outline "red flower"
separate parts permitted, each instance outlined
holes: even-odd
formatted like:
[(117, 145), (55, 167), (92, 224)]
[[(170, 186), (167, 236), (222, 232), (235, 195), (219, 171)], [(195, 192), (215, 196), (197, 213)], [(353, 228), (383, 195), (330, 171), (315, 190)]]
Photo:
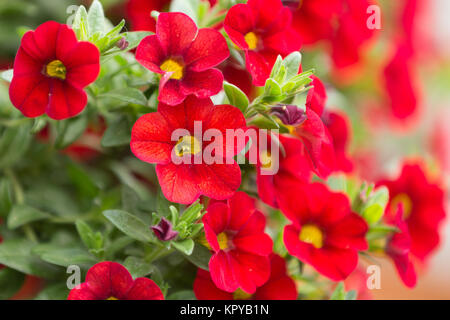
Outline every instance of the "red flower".
[(341, 68), (349, 66), (356, 63), (360, 60), (361, 52), (365, 43), (374, 35), (374, 30), (367, 28), (367, 21), (369, 17), (367, 13), (367, 9), (373, 1), (367, 0), (306, 0), (298, 1), (293, 0), (285, 2), (294, 2), (290, 6), (294, 12), (293, 26), (297, 32), (301, 35), (301, 40), (306, 44), (313, 44), (320, 41), (327, 41), (331, 47), (331, 55), (335, 66)]
[[(155, 10), (160, 12), (164, 11), (168, 11), (170, 4), (171, 0), (128, 0), (126, 5), (126, 9), (127, 15), (131, 23), (133, 30), (137, 30), (150, 31), (154, 32), (156, 26), (155, 19), (151, 16), (151, 12)], [(216, 0), (209, 0), (211, 7), (218, 1)]]
[(38, 117), (45, 113), (51, 118), (59, 120), (75, 116), (83, 110), (87, 103), (87, 95), (82, 89), (97, 79), (100, 70), (99, 59), (99, 52), (96, 46), (91, 43), (77, 41), (74, 31), (66, 25), (50, 21), (41, 25), (34, 31), (29, 31), (24, 35), (14, 63), (14, 74), (9, 90), (11, 102), (27, 117)]
[(418, 101), (415, 76), (413, 65), (413, 60), (411, 59), (410, 48), (402, 44), (397, 44), (391, 59), (384, 70), (384, 84), (391, 111), (394, 116), (399, 119), (405, 119), (413, 115), (417, 108)]
[(386, 214), (391, 217), (396, 214), (398, 204), (402, 204), (403, 208), (403, 217), (408, 227), (409, 233), (411, 237), (411, 253), (422, 261), (426, 260), (429, 256), (436, 248), (440, 241), (439, 228), (446, 215), (444, 207), (444, 192), (439, 185), (433, 183), (428, 180), (423, 170), (419, 164), (408, 164), (404, 163), (400, 176), (395, 180), (382, 180), (377, 185), (385, 185), (389, 189), (390, 199)]
[(293, 222), (284, 228), (284, 242), (289, 253), (302, 261), (311, 265), (321, 274), (335, 281), (343, 280), (356, 268), (358, 260), (358, 250), (366, 250), (368, 246), (365, 237), (368, 227), (365, 221), (351, 210), (348, 198), (343, 194), (329, 191), (326, 186), (316, 183), (307, 186), (297, 183), (285, 187), (279, 202), (281, 210)]
[(152, 280), (143, 277), (133, 280), (129, 272), (121, 264), (114, 262), (102, 262), (96, 264), (90, 268), (86, 276), (86, 281), (69, 292), (68, 300), (163, 300), (164, 298), (160, 289)]
[[(271, 145), (276, 142), (272, 138), (266, 137), (267, 146), (264, 150), (259, 142), (252, 144), (249, 153), (254, 152), (253, 148), (259, 151), (257, 161), (257, 182), (258, 194), (263, 202), (275, 208), (278, 208), (278, 197), (284, 185), (290, 181), (300, 181), (304, 183), (308, 183), (311, 176), (311, 168), (306, 153), (305, 149), (300, 139), (283, 135), (277, 135), (275, 139), (279, 140), (282, 149), (278, 155), (271, 155)], [(274, 174), (264, 174), (264, 170), (270, 168), (274, 161), (278, 161), (278, 171)]]
[[(202, 156), (204, 149), (214, 142), (203, 141), (203, 132), (209, 129), (218, 129), (225, 138), (226, 129), (233, 129), (244, 128), (246, 124), (245, 119), (240, 110), (235, 107), (228, 105), (214, 106), (209, 98), (201, 100), (191, 96), (178, 106), (170, 106), (160, 103), (158, 107), (158, 112), (147, 114), (138, 119), (133, 127), (130, 146), (133, 153), (143, 161), (156, 164), (156, 171), (160, 185), (165, 196), (169, 201), (186, 204), (193, 203), (201, 194), (212, 198), (222, 200), (231, 197), (240, 185), (241, 181), (240, 167), (232, 158), (241, 150), (236, 149), (223, 151), (215, 156), (222, 159), (222, 163), (207, 164)], [(171, 140), (172, 132), (177, 129), (185, 129), (190, 133), (175, 141)], [(192, 159), (191, 164), (183, 163), (176, 164), (172, 160), (172, 156), (177, 159), (194, 158), (200, 158), (203, 163), (195, 163)], [(201, 121), (202, 129), (201, 136), (195, 136), (194, 121)]]
[(250, 299), (255, 300), (296, 300), (298, 295), (295, 283), (287, 274), (285, 259), (275, 254), (271, 254), (270, 258), (271, 266), (271, 271), (269, 280), (263, 285), (257, 288), (254, 294), (247, 293), (239, 289), (232, 293), (224, 291), (216, 287), (212, 280), (209, 272), (199, 268), (197, 274), (193, 287), (194, 292), (198, 300), (246, 300)]
[(238, 288), (247, 293), (252, 294), (270, 278), (270, 263), (269, 256), (272, 251), (272, 239), (264, 233), (265, 225), (265, 218), (263, 214), (255, 209), (255, 204), (253, 199), (243, 192), (237, 192), (226, 203), (216, 202), (208, 206), (207, 212), (203, 218), (206, 242), (213, 252), (209, 265), (212, 280), (218, 288), (227, 292), (235, 292)]
[(400, 203), (395, 217), (389, 217), (385, 220), (399, 229), (389, 240), (385, 249), (386, 254), (392, 258), (396, 267), (398, 274), (406, 286), (412, 288), (416, 285), (417, 277), (410, 254), (411, 243), (411, 239), (406, 222), (403, 219), (403, 209)]
[(213, 67), (218, 65), (230, 55), (225, 38), (218, 31), (208, 28), (203, 28), (199, 30), (192, 19), (183, 13), (160, 13), (156, 25), (156, 34), (144, 38), (139, 45), (136, 52), (136, 59), (145, 67), (154, 72), (162, 75), (159, 87), (159, 101), (171, 105), (180, 104), (187, 96), (192, 94), (200, 98), (206, 98), (216, 94), (222, 89), (223, 79), (222, 73)]
[(291, 28), (292, 15), (289, 9), (284, 7), (280, 0), (250, 0), (245, 4), (238, 4), (232, 7), (227, 14), (224, 23), (224, 27), (231, 40), (241, 49), (245, 51), (247, 69), (252, 74), (254, 86), (264, 86), (266, 80), (269, 76), (273, 65), (276, 59), (279, 54), (284, 57), (294, 51), (298, 51), (301, 46), (299, 35)]

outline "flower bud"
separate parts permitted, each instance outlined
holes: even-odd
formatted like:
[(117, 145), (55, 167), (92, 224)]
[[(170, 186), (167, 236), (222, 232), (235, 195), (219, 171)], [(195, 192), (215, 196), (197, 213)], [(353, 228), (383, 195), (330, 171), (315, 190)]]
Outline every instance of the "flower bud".
[(163, 217), (157, 225), (151, 227), (152, 230), (158, 239), (162, 241), (168, 241), (172, 240), (177, 237), (178, 233), (177, 231), (173, 230), (172, 223)]
[(306, 114), (303, 110), (299, 108), (295, 105), (277, 105), (273, 107), (272, 106), (271, 113), (276, 116), (281, 120), (283, 124), (292, 126), (296, 126), (301, 124), (307, 119)]

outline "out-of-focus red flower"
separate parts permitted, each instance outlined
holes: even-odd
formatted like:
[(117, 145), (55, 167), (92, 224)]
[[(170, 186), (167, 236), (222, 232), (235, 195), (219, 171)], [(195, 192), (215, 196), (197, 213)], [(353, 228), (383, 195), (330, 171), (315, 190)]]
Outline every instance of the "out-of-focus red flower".
[(351, 273), (344, 281), (344, 287), (347, 292), (353, 290), (357, 291), (357, 300), (372, 300), (372, 297), (370, 291), (367, 286), (367, 281), (368, 275), (362, 267), (357, 267), (354, 272)]
[[(169, 106), (160, 102), (158, 112), (147, 114), (138, 119), (132, 129), (131, 141), (130, 146), (134, 155), (143, 161), (156, 164), (156, 173), (164, 195), (169, 201), (186, 204), (192, 203), (201, 195), (221, 200), (231, 197), (241, 184), (241, 175), (239, 166), (232, 158), (241, 151), (235, 146), (232, 150), (228, 147), (224, 137), (223, 142), (224, 151), (215, 156), (223, 158), (222, 163), (215, 163), (207, 164), (203, 158), (204, 149), (215, 141), (203, 141), (203, 133), (209, 129), (218, 129), (225, 138), (227, 129), (234, 129), (245, 128), (246, 122), (242, 112), (237, 108), (230, 105), (224, 105), (214, 106), (210, 99), (200, 99), (190, 96), (181, 104), (177, 106)], [(186, 129), (188, 133), (177, 141), (172, 141), (172, 132), (177, 129)], [(194, 122), (201, 122), (201, 136), (196, 136), (194, 129)], [(182, 162), (186, 157), (190, 158), (190, 164), (184, 163), (177, 164), (172, 161), (172, 152), (174, 157)], [(198, 157), (202, 163), (194, 163)]]
[(264, 86), (266, 80), (269, 76), (273, 65), (278, 55), (286, 56), (292, 52), (299, 50), (301, 46), (300, 37), (291, 26), (292, 19), (292, 15), (289, 8), (283, 7), (281, 0), (250, 0), (245, 4), (238, 4), (232, 7), (228, 12), (224, 22), (224, 28), (230, 38), (238, 48), (245, 51), (246, 61), (247, 68), (253, 77), (253, 84), (257, 86)]
[(234, 292), (239, 289), (249, 294), (255, 293), (256, 289), (266, 283), (270, 275), (270, 261), (269, 256), (272, 251), (272, 240), (264, 231), (266, 222), (265, 217), (262, 213), (256, 210), (254, 200), (243, 192), (236, 192), (226, 203), (218, 202), (209, 205), (203, 219), (206, 240), (205, 244), (212, 250), (213, 254), (209, 263), (209, 269), (212, 281), (220, 289), (227, 292)]
[(254, 294), (247, 293), (239, 289), (234, 292), (227, 292), (217, 288), (212, 280), (209, 272), (202, 269), (198, 269), (197, 275), (193, 285), (193, 289), (197, 299), (202, 300), (297, 300), (297, 291), (295, 283), (287, 274), (286, 264), (283, 258), (275, 254), (271, 254), (270, 258), (271, 268), (270, 278), (265, 284), (257, 288)]
[(358, 261), (358, 250), (366, 250), (368, 246), (365, 236), (368, 229), (366, 222), (358, 215), (351, 211), (349, 200), (346, 195), (329, 191), (325, 185), (315, 183), (307, 186), (297, 183), (284, 188), (284, 192), (279, 196), (279, 204), (282, 211), (293, 223), (284, 228), (284, 242), (289, 253), (315, 268), (318, 272), (335, 281), (342, 281), (356, 268)]
[[(259, 140), (250, 146), (249, 153), (255, 152), (258, 154), (257, 163), (257, 183), (258, 193), (262, 201), (276, 209), (278, 206), (278, 198), (279, 194), (282, 190), (283, 185), (290, 181), (296, 181), (308, 183), (311, 177), (311, 168), (306, 153), (305, 149), (300, 139), (286, 135), (277, 135), (274, 137), (265, 133), (265, 137), (267, 144), (265, 149)], [(272, 144), (276, 142), (272, 139), (278, 139), (282, 149), (277, 156), (271, 154)], [(264, 174), (264, 169), (269, 169), (273, 165), (275, 161), (278, 161), (278, 171), (274, 174)]]
[(369, 0), (285, 0), (285, 4), (289, 6), (293, 12), (293, 27), (301, 36), (302, 41), (306, 44), (314, 44), (320, 41), (326, 41), (329, 45), (331, 49), (331, 56), (335, 66), (339, 68), (347, 67), (356, 63), (360, 60), (361, 52), (365, 43), (374, 35), (374, 30), (367, 28), (367, 21), (369, 17), (367, 13), (367, 8), (374, 2)]
[(188, 16), (182, 13), (161, 13), (158, 18), (156, 26), (156, 34), (144, 38), (136, 49), (136, 60), (151, 71), (162, 75), (159, 87), (159, 101), (170, 105), (180, 104), (188, 95), (194, 95), (200, 98), (206, 98), (216, 94), (222, 89), (223, 76), (220, 70), (213, 68), (229, 57), (229, 51), (225, 38), (216, 30), (209, 28), (198, 29), (193, 20)]
[(387, 96), (389, 106), (393, 116), (401, 120), (403, 120), (411, 116), (416, 112), (418, 103), (416, 78), (414, 68), (414, 62), (411, 58), (410, 48), (400, 43), (395, 46), (392, 57), (386, 66), (383, 73), (384, 79), (384, 84)]
[(406, 286), (412, 288), (416, 285), (417, 277), (410, 254), (411, 244), (411, 239), (406, 222), (403, 219), (403, 209), (402, 204), (399, 204), (397, 213), (396, 213), (395, 217), (389, 217), (385, 218), (386, 222), (398, 228), (399, 231), (393, 234), (391, 238), (389, 239), (385, 249), (386, 253), (393, 261), (400, 277)]
[(248, 70), (243, 67), (237, 62), (236, 62), (231, 57), (223, 62), (219, 67), (223, 74), (225, 80), (241, 89), (249, 98), (252, 98), (255, 93), (255, 88), (252, 83), (252, 77), (248, 71)]
[(118, 263), (109, 261), (96, 264), (88, 270), (85, 281), (70, 291), (68, 300), (163, 300), (164, 298), (160, 289), (153, 280), (144, 277), (138, 278), (134, 280), (126, 268)]
[[(171, 0), (128, 0), (126, 7), (127, 16), (131, 24), (132, 29), (136, 31), (150, 31), (154, 32), (156, 30), (156, 26), (155, 19), (151, 16), (151, 12), (155, 10), (159, 12), (168, 11), (170, 4)], [(218, 0), (209, 0), (211, 6), (215, 5)]]
[(14, 72), (9, 91), (11, 103), (27, 117), (38, 117), (45, 113), (52, 119), (60, 120), (75, 116), (83, 110), (87, 103), (87, 95), (82, 89), (97, 79), (100, 70), (99, 59), (99, 51), (95, 45), (89, 42), (79, 42), (74, 32), (69, 26), (52, 21), (40, 25), (35, 31), (28, 31), (23, 37), (14, 64)]
[(42, 279), (34, 276), (28, 275), (26, 275), (25, 278), (24, 282), (22, 286), (10, 299), (11, 300), (25, 300), (34, 298), (44, 286), (45, 281)]
[(322, 120), (328, 129), (332, 138), (335, 153), (336, 161), (336, 165), (335, 170), (345, 172), (351, 172), (353, 168), (352, 162), (347, 154), (347, 150), (348, 144), (350, 140), (350, 124), (348, 119), (345, 113), (341, 112), (331, 111), (330, 112), (326, 111), (322, 116)]
[(308, 92), (306, 103), (306, 107), (312, 109), (318, 116), (322, 116), (325, 109), (327, 99), (327, 95), (325, 87), (321, 80), (316, 76), (314, 75), (310, 77), (313, 80), (310, 84), (312, 87)]
[(424, 262), (437, 247), (440, 241), (439, 228), (446, 215), (444, 207), (444, 190), (436, 183), (430, 182), (420, 164), (416, 163), (404, 163), (400, 176), (394, 180), (380, 180), (377, 185), (385, 185), (389, 190), (390, 200), (386, 210), (386, 215), (393, 216), (396, 214), (398, 205), (402, 203), (403, 209), (403, 218), (407, 225), (411, 239), (411, 253)]

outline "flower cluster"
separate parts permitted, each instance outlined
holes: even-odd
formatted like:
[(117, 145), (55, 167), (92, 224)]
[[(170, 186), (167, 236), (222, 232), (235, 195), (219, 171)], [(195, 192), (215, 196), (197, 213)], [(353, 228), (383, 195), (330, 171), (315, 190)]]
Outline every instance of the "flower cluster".
[[(368, 297), (366, 262), (386, 256), (395, 266), (403, 283), (412, 289), (419, 280), (417, 270), (426, 266), (442, 241), (440, 233), (446, 215), (444, 179), (433, 179), (428, 160), (404, 160), (405, 146), (384, 135), (371, 115), (375, 104), (389, 106), (391, 115), (402, 123), (413, 115), (419, 102), (413, 64), (419, 58), (414, 23), (417, 12), (411, 1), (395, 9), (404, 34), (388, 41), (393, 53), (380, 63), (369, 60), (370, 43), (377, 40), (376, 17), (368, 16), (375, 3), (371, 0), (302, 0), (194, 1), (180, 5), (181, 1), (159, 0), (129, 0), (117, 10), (128, 19), (131, 31), (123, 32), (125, 20), (112, 27), (99, 1), (94, 0), (89, 10), (80, 5), (70, 26), (49, 20), (23, 35), (12, 68), (1, 76), (10, 83), (7, 109), (0, 105), (0, 233), (0, 279), (35, 279), (39, 298), (61, 298), (71, 300), (155, 300), (183, 298), (241, 300), (347, 299)], [(66, 283), (61, 267), (75, 267), (86, 278), (69, 289), (60, 285)], [(8, 284), (8, 292), (0, 292), (0, 298), (24, 297), (16, 284)], [(374, 85), (368, 74), (376, 67), (382, 81)], [(402, 169), (397, 179), (387, 175), (394, 166)], [(371, 141), (379, 134), (383, 140), (370, 149)], [(402, 148), (402, 158), (385, 153)], [(378, 102), (370, 97), (372, 92), (381, 92)]]

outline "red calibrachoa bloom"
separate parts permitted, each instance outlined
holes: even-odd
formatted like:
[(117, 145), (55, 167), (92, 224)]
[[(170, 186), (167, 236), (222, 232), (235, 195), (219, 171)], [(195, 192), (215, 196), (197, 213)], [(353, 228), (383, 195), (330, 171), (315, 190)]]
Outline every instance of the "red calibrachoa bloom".
[[(223, 158), (222, 164), (218, 163), (208, 164), (204, 161), (195, 164), (193, 159), (190, 164), (181, 163), (175, 164), (172, 160), (172, 151), (175, 157), (201, 157), (205, 148), (214, 141), (203, 141), (203, 132), (209, 129), (218, 129), (225, 138), (227, 129), (245, 128), (246, 124), (245, 118), (239, 109), (230, 105), (222, 105), (214, 106), (210, 99), (200, 99), (190, 96), (181, 104), (177, 106), (169, 106), (160, 102), (157, 112), (144, 115), (133, 126), (130, 146), (133, 153), (143, 161), (156, 164), (156, 171), (160, 185), (165, 196), (169, 201), (186, 204), (192, 203), (201, 195), (205, 195), (211, 198), (222, 200), (231, 197), (241, 184), (241, 175), (239, 166), (234, 160), (228, 158), (233, 157), (241, 151), (237, 148), (222, 152), (219, 156)], [(177, 129), (185, 129), (190, 133), (176, 141), (172, 141), (172, 132)], [(195, 136), (194, 127), (194, 121), (200, 121), (202, 125), (201, 137)]]
[(403, 219), (403, 211), (402, 204), (399, 204), (397, 213), (396, 213), (395, 217), (386, 217), (386, 222), (398, 228), (399, 231), (392, 235), (392, 236), (388, 241), (385, 250), (386, 254), (392, 259), (396, 267), (398, 274), (406, 286), (412, 288), (416, 285), (417, 277), (410, 253), (411, 245), (411, 239), (406, 222)]
[(144, 277), (133, 280), (127, 269), (120, 264), (115, 262), (102, 262), (96, 264), (90, 268), (86, 276), (86, 281), (69, 292), (68, 300), (163, 300), (164, 298), (160, 289), (155, 282), (150, 279)]
[(236, 46), (245, 51), (247, 69), (252, 74), (254, 86), (264, 86), (266, 80), (269, 76), (273, 65), (278, 55), (285, 56), (300, 49), (301, 45), (299, 36), (291, 27), (292, 15), (289, 9), (283, 6), (280, 0), (250, 0), (245, 4), (238, 4), (232, 7), (228, 12), (224, 22), (224, 28), (227, 33)]
[[(300, 139), (286, 135), (275, 135), (281, 144), (282, 150), (278, 155), (271, 155), (271, 144), (275, 143), (273, 139), (268, 137), (266, 138), (267, 144), (267, 149), (258, 143), (253, 143), (249, 150), (250, 155), (256, 149), (258, 150), (257, 167), (257, 184), (258, 194), (263, 202), (275, 208), (278, 208), (278, 197), (284, 185), (290, 181), (296, 181), (308, 183), (311, 177), (311, 169), (309, 161), (306, 154), (306, 151)], [(263, 170), (270, 168), (274, 161), (278, 161), (278, 171), (274, 174), (264, 174)]]
[(236, 192), (226, 203), (216, 202), (208, 206), (207, 212), (203, 218), (205, 233), (205, 244), (212, 250), (213, 254), (209, 263), (209, 268), (212, 280), (218, 288), (227, 292), (234, 292), (239, 289), (250, 294), (255, 293), (257, 287), (262, 286), (270, 277), (270, 261), (269, 256), (272, 251), (272, 239), (264, 233), (265, 225), (265, 216), (260, 212), (256, 210), (254, 200), (243, 192)]
[(179, 104), (189, 95), (194, 95), (200, 98), (206, 98), (216, 94), (222, 89), (223, 79), (222, 73), (214, 67), (229, 57), (229, 51), (225, 38), (216, 30), (208, 28), (198, 29), (193, 20), (188, 16), (182, 13), (160, 13), (156, 25), (156, 34), (144, 38), (139, 45), (136, 52), (136, 60), (149, 70), (162, 75), (159, 87), (159, 101), (171, 105)]
[(282, 211), (293, 223), (284, 228), (284, 242), (289, 253), (302, 261), (311, 265), (321, 274), (335, 281), (343, 280), (356, 268), (358, 260), (358, 250), (366, 250), (368, 246), (365, 236), (368, 229), (366, 222), (359, 216), (351, 211), (349, 200), (344, 194), (332, 192), (324, 185), (316, 183), (307, 186), (298, 183), (285, 186), (284, 191), (279, 198), (279, 204)]
[(269, 280), (263, 285), (257, 288), (254, 294), (249, 294), (239, 289), (232, 293), (224, 291), (216, 287), (212, 280), (209, 272), (202, 269), (198, 269), (197, 275), (193, 285), (193, 289), (197, 299), (202, 300), (287, 300), (296, 300), (298, 295), (295, 283), (287, 274), (285, 259), (275, 254), (271, 254), (270, 258), (271, 266), (271, 271)]
[(95, 45), (89, 42), (79, 42), (74, 32), (69, 26), (50, 21), (41, 25), (34, 31), (29, 31), (24, 35), (14, 63), (14, 72), (9, 91), (11, 103), (27, 117), (38, 117), (45, 113), (51, 118), (59, 120), (75, 116), (83, 110), (87, 103), (87, 95), (82, 89), (97, 79), (100, 70), (99, 59), (99, 51)]
[(433, 183), (428, 180), (420, 164), (412, 164), (404, 163), (400, 176), (395, 180), (382, 180), (377, 185), (384, 185), (389, 189), (390, 199), (387, 209), (386, 215), (395, 215), (398, 204), (403, 204), (403, 217), (408, 227), (411, 238), (411, 253), (424, 262), (436, 248), (440, 241), (439, 228), (446, 215), (444, 205), (444, 192), (438, 184)]

